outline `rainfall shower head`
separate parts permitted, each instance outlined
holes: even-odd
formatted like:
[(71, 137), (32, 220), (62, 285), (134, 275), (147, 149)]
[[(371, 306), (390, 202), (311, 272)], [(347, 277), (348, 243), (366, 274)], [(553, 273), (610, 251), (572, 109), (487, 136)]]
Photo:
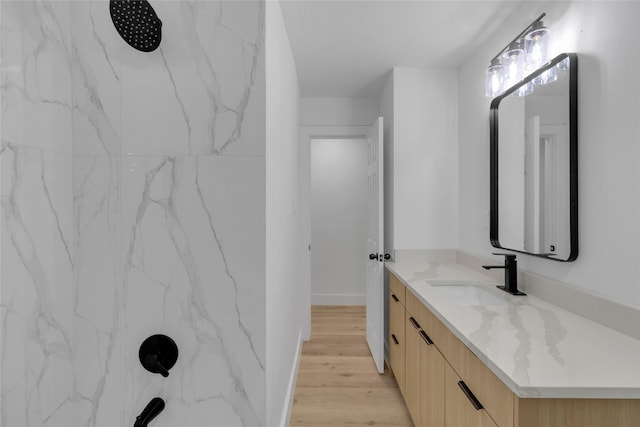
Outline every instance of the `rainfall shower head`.
[(110, 0), (110, 12), (112, 20), (119, 34), (129, 45), (138, 50), (145, 52), (150, 52), (156, 49), (160, 45), (161, 39), (161, 30), (162, 22), (157, 16), (151, 5), (145, 0)]

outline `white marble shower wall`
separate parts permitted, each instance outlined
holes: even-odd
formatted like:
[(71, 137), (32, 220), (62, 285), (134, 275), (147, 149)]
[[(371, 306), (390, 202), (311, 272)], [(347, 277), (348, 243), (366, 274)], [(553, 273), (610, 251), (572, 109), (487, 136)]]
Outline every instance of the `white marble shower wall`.
[(72, 423), (73, 379), (73, 261), (74, 257), (73, 236), (71, 73), (68, 51), (71, 42), (69, 4), (58, 3), (2, 1), (0, 30), (2, 110), (0, 161), (1, 166), (0, 285), (1, 365), (0, 394), (2, 426), (68, 426)]
[[(263, 426), (265, 413), (265, 220), (265, 156), (264, 3), (251, 1), (151, 1), (164, 26), (161, 48), (151, 53), (138, 52), (121, 40), (111, 23), (107, 1), (36, 2), (60, 20), (58, 9), (64, 9), (71, 34), (60, 54), (72, 69), (67, 84), (68, 110), (67, 160), (49, 165), (67, 180), (56, 184), (65, 203), (64, 228), (51, 225), (52, 231), (63, 234), (69, 247), (67, 277), (52, 276), (48, 283), (64, 322), (67, 373), (57, 389), (42, 389), (36, 382), (19, 375), (20, 398), (35, 387), (38, 404), (65, 408), (56, 419), (39, 407), (7, 411), (15, 384), (6, 381), (7, 355), (3, 354), (2, 401), (2, 426), (97, 426), (132, 425), (135, 417), (154, 396), (163, 397), (167, 407), (153, 423), (157, 427), (178, 425), (198, 427), (206, 425)], [(10, 354), (20, 348), (25, 371), (33, 371), (29, 359), (32, 349), (6, 342), (13, 334), (17, 341), (34, 334), (36, 349), (51, 358), (47, 346), (52, 338), (43, 339), (25, 316), (21, 329), (4, 320), (14, 312), (7, 271), (15, 269), (5, 254), (17, 224), (3, 222), (2, 283), (3, 351)], [(180, 356), (168, 379), (145, 371), (138, 362), (138, 346), (147, 336), (158, 333), (169, 335), (179, 344)], [(15, 165), (13, 145), (6, 144), (3, 132), (3, 219), (10, 218), (13, 188), (5, 185), (5, 164)], [(53, 246), (53, 237), (45, 245), (33, 244), (54, 265), (66, 254)], [(31, 285), (29, 304), (42, 307), (41, 286)], [(43, 195), (23, 184), (25, 194), (42, 204)], [(8, 127), (3, 88), (3, 127)], [(31, 213), (37, 219), (46, 209), (39, 207)], [(26, 169), (38, 167), (29, 155)], [(57, 322), (46, 323), (56, 332)], [(72, 401), (72, 409), (60, 403)], [(6, 42), (3, 17), (3, 48)]]

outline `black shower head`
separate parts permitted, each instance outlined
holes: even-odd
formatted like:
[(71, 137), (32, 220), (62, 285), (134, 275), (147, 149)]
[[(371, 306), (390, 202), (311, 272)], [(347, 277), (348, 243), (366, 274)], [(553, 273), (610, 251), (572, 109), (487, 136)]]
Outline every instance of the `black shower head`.
[(160, 45), (161, 39), (161, 30), (162, 22), (157, 16), (151, 5), (145, 0), (110, 0), (110, 12), (112, 20), (120, 36), (131, 46), (138, 50), (145, 52), (150, 52), (156, 49)]

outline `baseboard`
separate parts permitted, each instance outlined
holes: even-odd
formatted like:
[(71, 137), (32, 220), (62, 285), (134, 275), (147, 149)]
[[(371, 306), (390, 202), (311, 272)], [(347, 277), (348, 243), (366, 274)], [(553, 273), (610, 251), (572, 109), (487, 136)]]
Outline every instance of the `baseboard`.
[(312, 294), (311, 299), (312, 305), (366, 305), (366, 294)]
[(279, 422), (280, 427), (287, 427), (289, 424), (294, 396), (297, 377), (301, 355), (302, 346), (303, 340), (301, 331), (298, 336), (298, 342), (297, 346), (296, 357), (293, 364), (288, 386), (287, 393), (285, 400), (285, 406), (283, 409), (280, 424)]

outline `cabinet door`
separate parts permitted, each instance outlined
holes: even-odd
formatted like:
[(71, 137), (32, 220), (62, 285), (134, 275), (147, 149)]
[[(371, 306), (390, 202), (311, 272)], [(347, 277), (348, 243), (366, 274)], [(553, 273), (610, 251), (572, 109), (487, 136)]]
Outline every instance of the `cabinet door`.
[(450, 366), (446, 363), (445, 368), (445, 427), (497, 427), (493, 420), (481, 406), (474, 408), (473, 397), (470, 393), (465, 394), (464, 390), (460, 387), (459, 383), (463, 384), (458, 376)]
[(399, 300), (400, 304), (406, 307), (405, 300), (406, 288), (400, 281), (396, 276), (389, 272), (389, 289), (391, 294), (390, 296), (394, 301)]
[(435, 345), (429, 343), (426, 335), (421, 343), (421, 417), (421, 427), (444, 427), (445, 423), (445, 360)]
[(405, 372), (404, 368), (405, 360), (404, 361), (405, 353), (404, 349), (405, 343), (405, 308), (397, 301), (392, 297), (390, 292), (389, 307), (389, 360), (391, 368), (402, 393), (405, 394)]
[(408, 311), (406, 312), (405, 333), (405, 400), (410, 414), (415, 426), (421, 426), (421, 412), (420, 408), (421, 402), (421, 347), (420, 326)]

